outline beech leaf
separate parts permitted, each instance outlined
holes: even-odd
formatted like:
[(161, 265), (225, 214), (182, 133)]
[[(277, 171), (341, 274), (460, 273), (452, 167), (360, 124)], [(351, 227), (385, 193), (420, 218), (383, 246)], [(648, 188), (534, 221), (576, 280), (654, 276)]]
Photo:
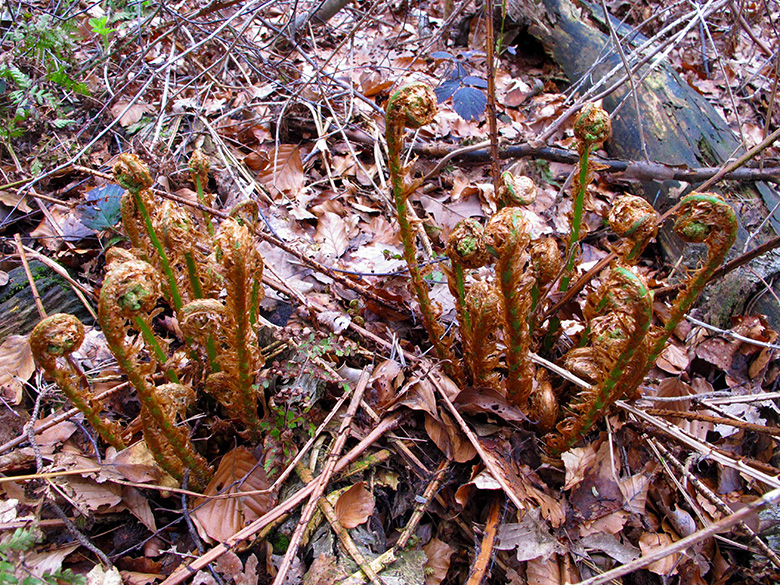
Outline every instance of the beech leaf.
[(342, 256), (349, 246), (349, 241), (346, 222), (341, 217), (334, 213), (325, 211), (319, 219), (316, 233), (314, 237), (315, 241), (322, 242), (322, 250), (325, 254), (338, 258)]
[(9, 335), (0, 346), (0, 391), (4, 400), (15, 405), (20, 404), (23, 394), (22, 382), (28, 380), (35, 370), (35, 365), (28, 341), (27, 335)]
[[(249, 523), (266, 513), (274, 504), (273, 495), (265, 493), (236, 498), (217, 499), (199, 498), (194, 503), (195, 509), (192, 514), (201, 537), (222, 542), (237, 532)], [(250, 491), (267, 489), (269, 485), (263, 468), (248, 449), (238, 446), (223, 457), (213, 478), (204, 493), (207, 497), (219, 494), (234, 494)]]
[(374, 496), (365, 487), (365, 482), (358, 482), (341, 495), (337, 501), (334, 507), (338, 520), (343, 527), (349, 529), (354, 528), (367, 521), (369, 517), (373, 514), (374, 506)]

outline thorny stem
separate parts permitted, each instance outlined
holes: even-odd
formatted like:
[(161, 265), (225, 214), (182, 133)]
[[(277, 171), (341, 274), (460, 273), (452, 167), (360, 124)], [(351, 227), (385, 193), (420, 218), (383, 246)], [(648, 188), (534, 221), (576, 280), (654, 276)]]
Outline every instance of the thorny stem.
[(455, 375), (456, 365), (453, 352), (444, 339), (444, 329), (437, 319), (437, 311), (430, 299), (428, 288), (419, 269), (415, 244), (416, 234), (409, 221), (407, 203), (409, 191), (404, 184), (405, 168), (402, 164), (400, 156), (403, 144), (403, 132), (405, 128), (419, 128), (431, 122), (436, 112), (436, 97), (432, 90), (424, 84), (415, 83), (403, 87), (390, 98), (386, 110), (386, 138), (388, 149), (388, 160), (393, 196), (396, 207), (405, 260), (409, 270), (412, 285), (419, 303), (424, 325), (439, 358), (445, 362), (445, 370), (451, 375)]
[[(76, 369), (75, 364), (70, 362), (71, 354), (79, 348), (84, 338), (84, 328), (81, 322), (73, 315), (59, 313), (43, 319), (31, 332), (29, 340), (33, 355), (38, 362), (63, 391), (74, 406), (83, 413), (86, 419), (105, 442), (120, 450), (125, 447), (120, 426), (116, 422), (104, 420), (100, 415), (103, 406), (100, 400), (93, 395), (83, 374)], [(63, 357), (70, 367), (71, 373), (57, 364), (57, 357)], [(83, 383), (84, 387), (78, 385)]]

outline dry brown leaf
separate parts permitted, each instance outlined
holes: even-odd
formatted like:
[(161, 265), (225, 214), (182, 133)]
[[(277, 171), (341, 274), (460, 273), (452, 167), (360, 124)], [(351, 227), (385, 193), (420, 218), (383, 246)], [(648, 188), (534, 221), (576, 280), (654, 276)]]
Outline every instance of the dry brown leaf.
[(60, 481), (61, 489), (71, 497), (71, 502), (78, 506), (83, 513), (85, 510), (105, 512), (107, 508), (112, 508), (122, 502), (122, 486), (116, 484), (106, 483), (98, 484), (91, 478), (76, 476), (70, 476)]
[(644, 473), (640, 473), (619, 482), (618, 486), (624, 498), (624, 505), (630, 512), (640, 515), (644, 514), (651, 477)]
[(334, 258), (340, 258), (349, 247), (349, 242), (347, 225), (343, 218), (331, 212), (324, 212), (318, 221), (317, 230), (314, 236), (314, 240), (322, 243), (321, 251), (325, 254)]
[(334, 506), (335, 512), (340, 524), (345, 528), (350, 529), (365, 523), (373, 513), (374, 507), (374, 497), (372, 493), (365, 489), (365, 482), (358, 482), (341, 495)]
[(122, 585), (122, 578), (120, 573), (116, 567), (111, 567), (107, 572), (100, 564), (96, 564), (86, 576), (86, 581), (87, 585)]
[(61, 569), (64, 559), (81, 546), (79, 542), (43, 552), (30, 552), (24, 555), (24, 567), (34, 576), (40, 578), (47, 574), (53, 573)]
[(0, 346), (0, 392), (5, 401), (17, 406), (21, 401), (23, 394), (23, 388), (22, 383), (27, 381), (35, 370), (35, 365), (28, 341), (28, 335), (9, 335)]
[(674, 375), (678, 375), (684, 371), (688, 367), (689, 359), (684, 349), (673, 342), (663, 350), (656, 362), (656, 366), (666, 372)]
[(63, 245), (64, 241), (78, 241), (95, 233), (80, 222), (80, 213), (76, 210), (60, 204), (53, 204), (50, 209), (50, 216), (57, 225), (62, 235), (51, 223), (47, 217), (43, 219), (35, 229), (29, 235), (36, 238), (51, 250), (57, 250)]
[(511, 550), (517, 548), (516, 557), (519, 562), (540, 558), (545, 560), (554, 555), (566, 552), (564, 548), (552, 534), (548, 525), (541, 517), (541, 511), (538, 507), (527, 512), (520, 523), (509, 523), (501, 526), (499, 534), (499, 544), (495, 547), (500, 550)]
[(304, 176), (302, 162), (298, 146), (290, 144), (282, 144), (277, 148), (271, 150), (268, 154), (268, 162), (259, 170), (258, 180), (269, 188), (275, 194), (282, 192), (294, 197), (304, 187)]
[[(640, 538), (639, 545), (644, 557), (658, 549), (669, 545), (673, 542), (670, 536), (664, 533), (654, 533), (644, 532)], [(676, 553), (668, 556), (647, 566), (647, 570), (657, 574), (666, 576), (676, 574), (677, 570), (677, 564), (680, 554)]]
[[(222, 499), (199, 498), (194, 503), (195, 509), (192, 514), (201, 537), (221, 542), (236, 533), (247, 524), (265, 514), (274, 505), (274, 496), (266, 493)], [(243, 492), (268, 489), (269, 485), (263, 468), (248, 449), (241, 446), (227, 453), (222, 459), (216, 473), (204, 492), (207, 497), (220, 493), (227, 494), (237, 494)]]
[(555, 556), (545, 560), (539, 558), (528, 561), (526, 572), (526, 581), (527, 585), (558, 585), (561, 583), (560, 566)]
[(388, 408), (388, 410), (393, 410), (403, 406), (416, 411), (422, 411), (433, 417), (438, 417), (437, 410), (436, 401), (432, 385), (428, 379), (412, 379), (399, 393), (397, 397)]
[[(23, 213), (28, 213), (32, 211), (32, 209), (27, 202), (27, 197), (26, 193), (15, 191), (17, 190), (0, 190), (0, 202)], [(6, 284), (0, 280), (0, 285)]]
[(303, 580), (303, 585), (330, 585), (341, 581), (348, 576), (339, 565), (337, 559), (322, 552), (312, 563)]
[(596, 451), (593, 443), (587, 446), (582, 448), (573, 448), (561, 455), (561, 459), (565, 467), (565, 481), (564, 490), (568, 490), (576, 486), (583, 480), (586, 473), (596, 459)]
[(429, 542), (427, 545), (423, 546), (423, 550), (427, 556), (427, 560), (424, 565), (425, 575), (425, 585), (438, 585), (446, 578), (450, 565), (450, 561), (452, 554), (456, 551), (450, 545), (434, 537)]
[(144, 114), (150, 111), (149, 105), (141, 102), (137, 102), (132, 105), (124, 113), (125, 107), (126, 109), (129, 103), (127, 100), (117, 102), (110, 110), (112, 115), (115, 119), (119, 117), (119, 122), (122, 127), (126, 127), (137, 122), (142, 118)]
[(585, 522), (579, 526), (579, 532), (581, 537), (585, 537), (594, 534), (599, 534), (603, 533), (612, 534), (616, 534), (622, 530), (629, 516), (627, 512), (623, 510), (619, 510), (603, 516), (592, 522)]
[(494, 390), (489, 388), (471, 388), (469, 387), (462, 390), (457, 397), (456, 404), (459, 406), (458, 411), (463, 413), (474, 414), (484, 413), (496, 415), (509, 422), (526, 422), (528, 418), (521, 409), (509, 403), (506, 397)]

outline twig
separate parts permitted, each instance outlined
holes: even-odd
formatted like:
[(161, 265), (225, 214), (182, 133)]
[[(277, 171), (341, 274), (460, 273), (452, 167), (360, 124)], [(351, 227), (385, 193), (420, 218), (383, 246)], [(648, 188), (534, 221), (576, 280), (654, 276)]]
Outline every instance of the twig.
[(654, 409), (647, 409), (646, 413), (650, 415), (672, 418), (678, 418), (688, 420), (694, 420), (718, 424), (727, 425), (732, 427), (744, 429), (759, 433), (768, 434), (774, 436), (780, 436), (780, 428), (776, 427), (771, 427), (728, 418), (714, 416), (696, 412), (677, 411), (665, 409), (652, 408)]
[(721, 335), (731, 337), (740, 341), (754, 345), (767, 348), (780, 350), (780, 345), (760, 341), (741, 335), (729, 330), (724, 330), (699, 320), (690, 316), (686, 316), (686, 320), (694, 324), (715, 332)]
[(450, 399), (436, 376), (430, 371), (427, 375), (428, 379), (433, 383), (442, 399), (452, 415), (477, 452), (490, 474), (501, 487), (504, 492), (520, 512), (526, 508), (518, 496), (506, 481), (500, 470), (496, 468), (492, 458), (488, 456), (477, 437), (467, 424)]
[[(177, 585), (207, 566), (241, 542), (252, 537), (265, 527), (296, 507), (312, 494), (317, 486), (313, 483), (299, 491), (294, 495), (223, 542), (211, 549), (188, 565), (178, 569), (159, 585)], [(337, 462), (333, 471), (337, 473), (345, 468), (355, 460), (364, 450), (398, 425), (403, 418), (401, 414), (395, 414), (386, 418), (369, 433), (364, 439)]]
[[(365, 575), (372, 583), (376, 585), (384, 582), (368, 563), (363, 555), (357, 547), (348, 532), (340, 523), (335, 510), (333, 506), (326, 497), (319, 497), (317, 503), (321, 511), (330, 524), (342, 544), (352, 558), (358, 565)], [(296, 471), (302, 481), (307, 485), (315, 481), (310, 470), (301, 463), (296, 464)]]
[(774, 488), (780, 488), (780, 481), (779, 477), (772, 476), (744, 463), (725, 455), (711, 445), (705, 443), (691, 436), (678, 427), (666, 421), (653, 416), (623, 401), (617, 401), (615, 405), (643, 420), (677, 440), (700, 453), (706, 458), (710, 459), (722, 465), (733, 469), (767, 485)]
[(301, 514), (297, 527), (290, 540), (287, 550), (272, 585), (280, 585), (284, 583), (294, 558), (297, 553), (307, 525), (315, 511), (318, 503), (332, 476), (340, 453), (349, 435), (350, 425), (357, 411), (365, 389), (370, 379), (370, 369), (365, 368), (354, 392), (349, 405), (338, 432), (337, 437), (332, 447), (327, 461), (321, 474), (312, 484), (314, 488), (310, 496), (309, 501)]
[(501, 506), (503, 502), (501, 497), (494, 497), (491, 502), (485, 529), (478, 554), (475, 560), (468, 580), (466, 585), (480, 585), (486, 577), (489, 565), (495, 549), (495, 544), (498, 532), (499, 520)]
[(47, 315), (38, 291), (32, 274), (30, 269), (20, 235), (17, 232), (14, 236), (14, 241), (16, 245), (18, 254), (23, 266), (24, 271), (27, 278), (34, 301), (39, 315), (40, 319), (45, 319)]
[[(676, 469), (693, 487), (717, 508), (719, 512), (725, 516), (729, 516), (732, 512), (720, 498), (693, 474), (659, 441), (651, 439), (653, 445)], [(748, 537), (752, 542), (776, 567), (780, 568), (780, 557), (769, 547), (761, 539), (746, 523), (741, 522), (737, 525)]]
[(775, 489), (736, 512), (717, 522), (667, 546), (661, 548), (630, 562), (602, 574), (580, 582), (578, 585), (599, 585), (634, 572), (675, 553), (681, 552), (689, 547), (705, 540), (743, 521), (765, 507), (776, 504), (780, 499), (780, 489)]

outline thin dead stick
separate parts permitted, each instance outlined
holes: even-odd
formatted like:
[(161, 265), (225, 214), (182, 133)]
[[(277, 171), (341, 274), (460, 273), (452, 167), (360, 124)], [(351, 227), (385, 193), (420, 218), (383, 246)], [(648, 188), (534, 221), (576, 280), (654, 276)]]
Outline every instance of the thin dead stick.
[(23, 246), (23, 250), (31, 257), (41, 262), (54, 271), (71, 285), (74, 292), (96, 323), (98, 319), (97, 314), (88, 301), (85, 294), (95, 296), (93, 292), (83, 285), (74, 280), (67, 271), (55, 261), (27, 246)]
[(526, 509), (517, 495), (507, 483), (504, 477), (484, 450), (477, 437), (469, 427), (466, 422), (457, 410), (437, 378), (430, 372), (426, 375), (434, 385), (461, 429), (467, 437), (477, 452), (489, 472), (501, 487), (504, 492), (520, 512)]
[[(377, 574), (397, 560), (397, 552), (404, 550), (409, 540), (416, 530), (418, 524), (432, 498), (437, 497), (436, 493), (444, 477), (444, 473), (449, 466), (449, 462), (445, 460), (440, 465), (436, 473), (424, 492), (402, 533), (394, 546), (371, 561), (370, 566)], [(339, 583), (339, 585), (362, 585), (365, 581), (362, 573), (357, 571)]]
[(486, 575), (492, 557), (495, 549), (495, 543), (498, 532), (499, 521), (502, 498), (497, 497), (492, 500), (484, 533), (480, 546), (479, 552), (474, 562), (471, 573), (466, 585), (480, 585), (483, 581)]
[[(199, 570), (203, 569), (241, 542), (252, 537), (268, 525), (295, 508), (314, 492), (316, 484), (311, 484), (302, 489), (290, 498), (244, 528), (222, 543), (216, 546), (186, 566), (178, 569), (159, 585), (177, 585), (193, 575)], [(338, 461), (334, 470), (334, 474), (340, 472), (354, 461), (363, 451), (398, 425), (403, 417), (400, 413), (386, 418), (378, 425), (357, 445)]]
[[(704, 497), (709, 501), (725, 516), (729, 516), (732, 512), (720, 498), (693, 474), (659, 441), (653, 438), (649, 438), (653, 447), (658, 450), (669, 463)], [(736, 526), (746, 534), (751, 541), (776, 567), (780, 568), (780, 558), (745, 522), (741, 522)]]
[(720, 533), (745, 520), (753, 514), (766, 507), (780, 502), (780, 489), (775, 489), (760, 498), (748, 504), (743, 508), (727, 517), (672, 544), (661, 548), (649, 554), (604, 573), (578, 583), (577, 585), (600, 585), (642, 569), (673, 554), (682, 552), (689, 547)]
[(754, 432), (768, 434), (774, 436), (780, 436), (780, 428), (750, 423), (745, 421), (713, 416), (695, 412), (676, 411), (665, 409), (654, 408), (646, 410), (647, 414), (657, 416), (672, 418), (678, 418), (688, 420), (694, 420), (730, 426), (736, 428), (746, 429)]
[(17, 233), (13, 235), (19, 257), (22, 263), (25, 274), (29, 283), (32, 294), (40, 319), (45, 319), (47, 315), (38, 291), (32, 274), (30, 269), (20, 235)]
[[(66, 420), (68, 420), (81, 412), (76, 408), (72, 408), (53, 418), (34, 429), (34, 434), (39, 434)], [(29, 439), (26, 433), (7, 442), (0, 446), (0, 455), (1, 455), (13, 448), (22, 444)], [(128, 387), (129, 383), (125, 382), (98, 395), (95, 399), (101, 400), (114, 394), (120, 390)]]
[[(370, 566), (363, 555), (357, 547), (348, 532), (340, 523), (334, 507), (326, 497), (320, 497), (317, 502), (320, 510), (330, 524), (333, 530), (346, 550), (364, 574), (375, 585), (377, 585), (383, 582), (378, 575)], [(301, 463), (297, 463), (296, 470), (301, 480), (307, 485), (315, 481), (310, 470)]]
[(744, 474), (773, 488), (780, 488), (780, 479), (763, 472), (740, 461), (730, 458), (715, 450), (715, 448), (700, 441), (686, 434), (682, 430), (668, 422), (648, 414), (644, 411), (635, 407), (619, 399), (615, 404), (619, 407), (651, 424), (684, 444), (716, 462)]
[(440, 464), (424, 492), (421, 499), (418, 503), (401, 535), (400, 535), (394, 548), (402, 551), (408, 543), (431, 500), (436, 496), (450, 462), (445, 459)]
[(297, 526), (290, 540), (287, 550), (272, 585), (282, 585), (285, 581), (293, 560), (297, 553), (307, 525), (315, 512), (319, 501), (333, 474), (339, 455), (350, 433), (350, 425), (357, 411), (365, 389), (370, 379), (370, 372), (368, 368), (364, 369), (350, 402), (349, 406), (340, 426), (337, 437), (332, 447), (327, 461), (322, 472), (311, 485), (315, 486), (310, 496), (309, 501), (302, 512)]

